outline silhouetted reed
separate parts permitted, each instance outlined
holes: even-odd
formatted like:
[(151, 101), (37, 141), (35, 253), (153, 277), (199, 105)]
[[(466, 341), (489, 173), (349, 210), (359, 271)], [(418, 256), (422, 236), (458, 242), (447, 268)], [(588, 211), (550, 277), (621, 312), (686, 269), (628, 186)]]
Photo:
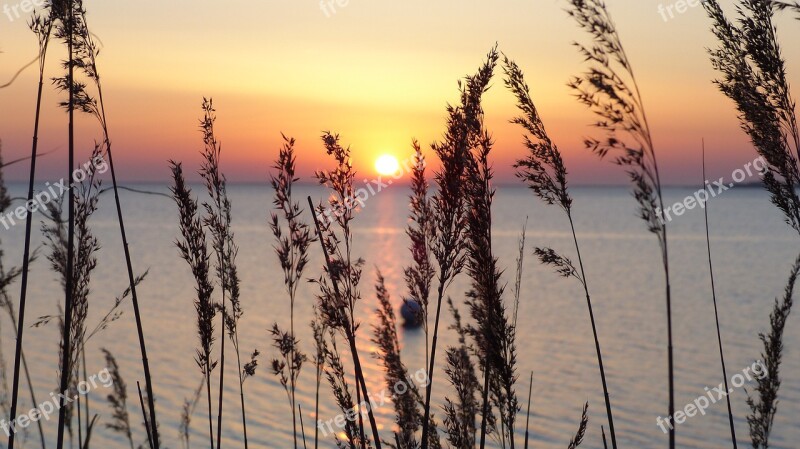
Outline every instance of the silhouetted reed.
[(569, 222), (577, 256), (580, 272), (576, 270), (571, 261), (550, 248), (536, 248), (535, 252), (542, 263), (553, 266), (560, 275), (576, 278), (583, 287), (587, 303), (601, 378), (612, 445), (613, 449), (617, 448), (614, 423), (600, 344), (590, 295), (582, 258), (572, 215), (573, 200), (568, 190), (567, 181), (567, 170), (558, 147), (550, 138), (536, 106), (530, 95), (530, 89), (525, 81), (523, 72), (516, 63), (504, 57), (505, 84), (513, 92), (522, 115), (513, 119), (512, 123), (519, 125), (525, 130), (524, 143), (529, 152), (526, 158), (518, 160), (515, 165), (517, 176), (546, 204), (559, 206), (565, 213)]
[(431, 207), (431, 200), (428, 195), (429, 184), (426, 178), (426, 162), (418, 142), (414, 140), (412, 145), (415, 150), (411, 175), (411, 187), (409, 224), (405, 232), (411, 242), (410, 248), (413, 264), (404, 268), (404, 276), (409, 295), (403, 302), (410, 304), (415, 304), (420, 307), (413, 309), (419, 311), (417, 320), (422, 323), (426, 340), (425, 353), (426, 367), (429, 366), (430, 345), (429, 318), (429, 300), (432, 282), (437, 272), (432, 261), (432, 248), (435, 238), (436, 227)]
[[(378, 270), (376, 274), (377, 279), (375, 287), (379, 308), (375, 310), (378, 318), (378, 324), (373, 327), (373, 335), (372, 342), (377, 345), (378, 350), (374, 355), (381, 363), (385, 370), (385, 385), (388, 390), (395, 393), (392, 400), (396, 414), (396, 422), (400, 432), (394, 432), (394, 439), (397, 449), (405, 449), (418, 448), (420, 444), (416, 440), (416, 434), (421, 427), (423, 417), (421, 412), (422, 398), (416, 385), (409, 375), (408, 370), (401, 358), (400, 343), (398, 338), (396, 318), (389, 294), (385, 285), (385, 279)], [(397, 391), (397, 385), (404, 385), (404, 392)], [(393, 446), (392, 442), (385, 441), (386, 446)]]
[[(451, 328), (457, 332), (459, 345), (446, 349), (446, 364), (444, 370), (456, 394), (455, 399), (445, 398), (444, 410), (445, 414), (444, 425), (447, 431), (447, 439), (452, 448), (459, 449), (474, 449), (476, 440), (476, 418), (481, 412), (479, 400), (477, 396), (480, 389), (480, 385), (477, 375), (475, 365), (472, 361), (471, 354), (475, 350), (467, 343), (467, 331), (462, 323), (461, 315), (449, 297), (447, 301), (453, 317), (454, 323)], [(489, 421), (489, 428), (494, 428), (494, 416)]]
[[(99, 192), (101, 184), (96, 175), (96, 161), (100, 160), (100, 149), (96, 146), (91, 159), (93, 163), (83, 182), (76, 182), (69, 193), (52, 203), (50, 208), (43, 212), (50, 223), (43, 223), (42, 230), (49, 252), (47, 256), (52, 270), (60, 276), (61, 285), (65, 292), (71, 290), (72, 308), (71, 320), (67, 320), (66, 312), (60, 319), (62, 338), (69, 338), (68, 342), (61, 342), (62, 370), (67, 369), (67, 389), (72, 390), (78, 382), (84, 357), (86, 337), (86, 320), (88, 315), (91, 274), (97, 266), (96, 254), (100, 248), (99, 242), (91, 230), (90, 221), (92, 215), (96, 212)], [(85, 412), (87, 420), (82, 420), (79, 398), (75, 405), (78, 412), (78, 438), (80, 446), (84, 444), (83, 429), (87, 432), (86, 439), (90, 437), (91, 426), (87, 404)], [(73, 200), (73, 204), (66, 206), (73, 210), (74, 241), (70, 241), (69, 224), (64, 217), (64, 200)], [(71, 420), (65, 410), (64, 423), (72, 433)], [(70, 255), (75, 256), (74, 263), (70, 263)], [(37, 326), (47, 320), (40, 319)]]
[[(3, 262), (4, 252), (0, 246), (0, 307), (8, 314), (13, 333), (19, 337), (21, 336), (16, 309), (8, 291), (9, 287), (19, 278), (23, 275), (24, 270), (14, 267), (7, 270)], [(2, 142), (0, 142), (0, 215), (4, 215), (13, 203), (7, 192), (3, 170), (5, 166), (2, 155)], [(21, 362), (21, 366), (25, 376), (32, 403), (38, 405), (24, 348), (20, 347), (18, 355)], [(5, 393), (11, 393), (11, 400), (15, 401), (14, 397), (18, 396), (16, 391), (8, 392), (7, 369), (4, 359), (0, 353), (0, 380)], [(3, 394), (2, 403), (3, 411), (9, 416), (13, 416), (10, 409), (11, 405), (8, 394)], [(37, 421), (37, 425), (42, 449), (46, 449), (46, 444), (43, 429), (41, 422)], [(36, 259), (36, 252), (25, 257), (28, 264)], [(18, 385), (19, 378), (15, 381)], [(17, 377), (20, 373), (14, 373)], [(16, 384), (13, 388), (19, 388)]]
[[(712, 258), (708, 212), (709, 206), (707, 200), (704, 205), (704, 221), (706, 237), (709, 272), (710, 276), (713, 303), (714, 309), (715, 321), (723, 380), (725, 391), (730, 391), (728, 384), (728, 378), (724, 355), (721, 333), (715, 282)], [(734, 449), (738, 447), (737, 445), (734, 421), (730, 395), (726, 395), (726, 398), (732, 443)], [(705, 187), (706, 173), (705, 146), (703, 142), (702, 161), (703, 189)]]
[[(157, 423), (155, 400), (140, 311), (138, 297), (136, 288), (138, 283), (135, 276), (124, 221), (113, 155), (102, 85), (97, 60), (100, 51), (94, 40), (93, 34), (88, 28), (85, 9), (81, 8), (79, 12), (82, 25), (77, 37), (82, 50), (79, 54), (77, 60), (77, 66), (94, 85), (97, 92), (97, 99), (89, 102), (85, 110), (96, 118), (102, 130), (105, 153), (109, 165), (117, 215), (128, 277), (131, 298), (137, 330), (144, 374), (150, 420)], [(160, 438), (156, 428), (153, 437), (154, 449), (160, 449)]]
[(188, 264), (194, 277), (196, 293), (195, 307), (197, 314), (197, 321), (199, 341), (200, 345), (196, 352), (196, 362), (206, 382), (208, 409), (210, 448), (214, 448), (211, 390), (211, 374), (217, 363), (212, 360), (212, 348), (214, 340), (214, 320), (216, 316), (217, 309), (212, 298), (214, 287), (210, 279), (210, 273), (211, 269), (205, 232), (202, 219), (199, 213), (197, 200), (192, 197), (192, 193), (185, 181), (181, 164), (170, 161), (174, 183), (171, 190), (179, 211), (180, 217), (179, 223), (182, 239), (175, 242), (182, 257)]
[[(341, 333), (348, 342), (353, 360), (356, 386), (359, 422), (362, 418), (361, 407), (361, 394), (366, 404), (371, 403), (364, 376), (356, 343), (356, 336), (358, 325), (355, 315), (355, 305), (361, 296), (358, 285), (361, 278), (364, 260), (360, 258), (354, 260), (352, 253), (352, 232), (351, 223), (354, 218), (354, 206), (355, 191), (353, 185), (356, 173), (351, 164), (349, 148), (342, 147), (339, 141), (339, 136), (327, 132), (321, 136), (328, 155), (332, 156), (337, 164), (334, 169), (327, 171), (316, 171), (315, 175), (320, 184), (330, 189), (331, 193), (327, 201), (327, 207), (322, 205), (315, 209), (309, 196), (309, 205), (314, 214), (314, 221), (325, 259), (325, 276), (315, 281), (320, 289), (317, 305), (322, 321), (327, 328)], [(381, 441), (372, 408), (368, 406), (367, 413), (373, 436), (373, 442), (377, 449), (381, 449)], [(361, 447), (365, 447), (367, 441), (363, 434), (364, 425), (359, 425)], [(338, 379), (339, 387), (344, 379)]]
[[(661, 182), (654, 145), (641, 94), (632, 66), (625, 51), (615, 25), (603, 0), (570, 0), (571, 8), (567, 12), (592, 38), (591, 46), (574, 43), (589, 66), (586, 72), (569, 83), (579, 101), (589, 108), (599, 119), (593, 124), (605, 137), (585, 139), (585, 146), (602, 159), (613, 154), (613, 163), (625, 167), (633, 188), (633, 195), (639, 206), (639, 216), (658, 239), (664, 271), (667, 320), (668, 384), (669, 405), (668, 416), (673, 416), (675, 408), (672, 321), (672, 304), (668, 248), (668, 241)], [(675, 430), (672, 426), (669, 431), (669, 448), (675, 449)]]
[[(783, 212), (787, 224), (800, 233), (800, 198), (796, 192), (800, 182), (800, 169), (798, 165), (800, 140), (794, 102), (786, 74), (786, 66), (780, 47), (774, 22), (774, 7), (782, 3), (765, 0), (747, 0), (739, 2), (737, 9), (738, 18), (735, 23), (729, 20), (716, 0), (702, 3), (713, 23), (712, 31), (718, 42), (718, 47), (709, 51), (713, 66), (723, 77), (714, 81), (722, 93), (732, 100), (736, 106), (741, 127), (749, 137), (758, 154), (766, 161), (767, 167), (762, 174), (763, 182), (774, 204)], [(779, 368), (782, 356), (784, 326), (791, 309), (793, 288), (800, 262), (795, 262), (783, 300), (776, 302), (770, 317), (771, 330), (767, 335), (759, 334), (765, 349), (762, 355), (768, 373), (757, 382), (758, 399), (751, 396), (747, 399), (752, 411), (748, 419), (753, 448), (767, 448), (776, 410), (778, 392), (780, 385)]]
[(191, 421), (197, 406), (200, 401), (205, 385), (205, 378), (202, 378), (197, 388), (193, 390), (193, 394), (191, 397), (184, 400), (179, 428), (179, 435), (183, 449), (190, 449), (190, 437)]
[(588, 424), (588, 401), (584, 406), (579, 428), (575, 436), (570, 442), (567, 449), (575, 449), (583, 442)]
[(764, 349), (761, 355), (766, 367), (766, 375), (756, 378), (757, 385), (754, 389), (758, 396), (748, 395), (747, 403), (752, 411), (747, 420), (749, 425), (753, 449), (768, 449), (770, 436), (777, 411), (779, 389), (781, 385), (780, 370), (783, 352), (783, 334), (793, 303), (794, 288), (800, 271), (800, 256), (798, 256), (792, 267), (783, 298), (775, 300), (773, 310), (770, 316), (770, 331), (766, 334), (760, 332), (759, 337), (762, 342)]
[(428, 435), (430, 431), (430, 418), (431, 400), (434, 378), (435, 356), (437, 345), (442, 302), (447, 288), (466, 265), (466, 233), (467, 223), (465, 199), (465, 181), (467, 167), (472, 157), (470, 151), (479, 140), (480, 125), (478, 116), (481, 111), (480, 103), (482, 95), (488, 88), (498, 56), (495, 47), (489, 54), (486, 61), (476, 74), (467, 77), (463, 85), (459, 82), (460, 94), (460, 106), (447, 106), (448, 117), (447, 130), (441, 142), (431, 146), (440, 161), (441, 167), (433, 176), (438, 189), (430, 201), (435, 223), (435, 238), (431, 250), (438, 267), (438, 280), (437, 303), (428, 369), (428, 382), (425, 399), (425, 415), (423, 421), (422, 448), (428, 449)]
[[(275, 238), (275, 250), (284, 275), (284, 282), (290, 301), (290, 327), (286, 339), (277, 337), (283, 334), (276, 323), (273, 329), (276, 347), (280, 350), (285, 361), (285, 366), (289, 371), (287, 376), (282, 370), (274, 370), (282, 379), (289, 379), (288, 391), (293, 420), (294, 447), (297, 449), (296, 388), (301, 366), (307, 357), (299, 351), (295, 331), (294, 316), (297, 290), (308, 262), (309, 247), (314, 240), (309, 226), (301, 220), (302, 210), (299, 203), (292, 198), (292, 186), (299, 180), (295, 174), (296, 157), (294, 151), (295, 140), (283, 136), (284, 144), (273, 167), (277, 173), (271, 176), (271, 184), (275, 192), (273, 202), (275, 208), (280, 214), (273, 212), (271, 216), (270, 227)], [(288, 353), (283, 354), (284, 341), (289, 343)], [(279, 361), (275, 360), (272, 367), (276, 367)]]
[(767, 161), (767, 167), (763, 180), (773, 202), (784, 214), (789, 225), (800, 233), (800, 198), (796, 192), (800, 179), (797, 158), (800, 142), (794, 103), (786, 76), (786, 70), (773, 21), (774, 12), (770, 0), (748, 0), (740, 3), (738, 25), (730, 21), (715, 0), (711, 0), (703, 4), (713, 22), (713, 32), (719, 43), (718, 47), (710, 51), (712, 65), (723, 77), (715, 81), (720, 90), (735, 103), (742, 128), (748, 134), (757, 152)]
[[(62, 41), (67, 50), (67, 60), (63, 63), (66, 73), (61, 77), (55, 78), (54, 83), (59, 90), (67, 93), (68, 99), (61, 102), (61, 106), (66, 109), (68, 116), (68, 156), (67, 179), (71, 179), (72, 171), (75, 166), (75, 125), (74, 115), (75, 109), (82, 109), (87, 106), (87, 98), (81, 84), (75, 81), (75, 71), (81, 46), (77, 38), (80, 34), (80, 13), (82, 9), (82, 0), (66, 0), (51, 4), (54, 21), (54, 36)], [(75, 226), (75, 197), (71, 188), (67, 193), (68, 217), (64, 274), (66, 272), (64, 320), (61, 341), (62, 346), (60, 354), (61, 361), (59, 391), (64, 393), (68, 389), (71, 375), (70, 364), (72, 357), (70, 332), (72, 328), (74, 289), (73, 283)], [(58, 421), (57, 449), (64, 449), (64, 433), (68, 408), (65, 399), (61, 399)], [(11, 440), (9, 446), (13, 446)]]
[[(211, 246), (215, 255), (215, 272), (220, 285), (221, 300), (218, 306), (222, 319), (219, 359), (219, 390), (217, 424), (217, 449), (221, 448), (225, 359), (225, 332), (227, 328), (234, 342), (238, 321), (242, 313), (239, 295), (239, 280), (235, 261), (238, 251), (231, 226), (232, 219), (231, 212), (232, 206), (227, 195), (227, 180), (220, 170), (221, 145), (215, 136), (214, 125), (216, 118), (212, 99), (203, 98), (202, 108), (204, 115), (200, 122), (200, 129), (203, 135), (204, 149), (202, 153), (202, 164), (199, 172), (204, 182), (209, 200), (202, 205), (206, 212), (203, 218), (203, 224), (208, 230), (212, 238)], [(228, 314), (227, 302), (230, 298), (234, 313)], [(239, 364), (237, 372), (241, 372), (240, 357), (237, 353)], [(238, 343), (235, 349), (238, 351)]]
[(483, 129), (483, 119), (481, 110), (475, 116), (480, 130), (478, 147), (474, 149), (466, 171), (465, 193), (470, 200), (470, 206), (467, 210), (467, 272), (472, 280), (471, 288), (466, 294), (471, 316), (475, 322), (475, 326), (468, 326), (468, 332), (474, 339), (478, 353), (479, 365), (484, 373), (482, 420), (480, 447), (485, 447), (486, 425), (491, 403), (498, 411), (501, 426), (499, 438), (501, 446), (515, 448), (514, 435), (515, 421), (518, 410), (518, 400), (514, 388), (516, 380), (516, 329), (507, 314), (507, 309), (503, 301), (504, 286), (501, 280), (501, 272), (492, 245), (492, 205), (495, 191), (491, 184), (493, 172), (488, 161), (493, 144), (490, 134)]
[(796, 2), (780, 1), (776, 0), (772, 2), (774, 7), (781, 11), (785, 10), (789, 10), (793, 11), (798, 14), (797, 20), (800, 20), (800, 3)]
[(113, 381), (113, 391), (107, 395), (107, 399), (113, 411), (111, 416), (112, 422), (106, 424), (106, 428), (122, 435), (128, 440), (131, 449), (134, 449), (130, 420), (127, 408), (127, 385), (122, 377), (116, 360), (112, 354), (106, 349), (102, 349), (105, 359), (107, 368)]
[[(18, 318), (9, 299), (3, 298), (6, 304), (13, 323), (16, 336), (16, 341), (11, 404), (8, 416), (17, 416), (18, 396), (20, 386), (20, 367), (24, 368), (32, 398), (36, 404), (30, 379), (29, 371), (24, 357), (23, 342), (27, 296), (28, 278), (31, 259), (31, 240), (33, 219), (32, 213), (26, 216), (25, 235), (21, 273), (19, 313)], [(29, 27), (37, 37), (38, 47), (38, 82), (36, 106), (34, 121), (33, 141), (31, 150), (28, 188), (26, 201), (32, 201), (34, 193), (41, 110), (44, 84), (46, 59), (54, 23), (53, 10), (46, 4), (44, 10), (47, 14), (43, 16), (35, 14), (29, 23)], [(42, 448), (47, 448), (41, 423), (37, 422)], [(14, 449), (15, 433), (11, 432), (8, 438), (8, 449)]]
[[(327, 348), (326, 338), (327, 330), (319, 315), (317, 307), (314, 305), (314, 317), (310, 323), (315, 343), (315, 354), (313, 358), (316, 373), (315, 380), (315, 419), (319, 420), (320, 394), (321, 384), (324, 372), (326, 360)], [(319, 426), (315, 426), (314, 439), (314, 449), (318, 449), (319, 445)]]
[(272, 329), (273, 346), (278, 350), (280, 357), (272, 360), (272, 369), (273, 373), (279, 380), (286, 392), (289, 405), (292, 410), (293, 426), (293, 432), (295, 448), (297, 447), (297, 427), (295, 405), (295, 389), (303, 364), (308, 359), (299, 348), (299, 342), (291, 333), (282, 331), (276, 323)]

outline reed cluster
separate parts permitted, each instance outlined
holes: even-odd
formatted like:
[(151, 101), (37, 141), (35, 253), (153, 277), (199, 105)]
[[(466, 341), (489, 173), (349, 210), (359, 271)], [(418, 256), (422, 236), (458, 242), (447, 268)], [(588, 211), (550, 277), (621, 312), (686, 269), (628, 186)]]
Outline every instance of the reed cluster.
[[(800, 154), (800, 134), (796, 114), (796, 106), (787, 77), (786, 63), (783, 57), (774, 18), (776, 10), (793, 9), (800, 12), (797, 3), (765, 0), (742, 0), (737, 3), (737, 20), (731, 20), (716, 0), (711, 0), (702, 4), (712, 22), (712, 30), (718, 46), (709, 50), (712, 66), (722, 76), (714, 81), (719, 90), (735, 104), (742, 130), (748, 135), (755, 150), (767, 163), (767, 167), (761, 175), (772, 202), (784, 215), (786, 223), (800, 233), (800, 197), (797, 192), (800, 181), (798, 158)], [(777, 407), (777, 399), (781, 381), (780, 367), (783, 353), (783, 335), (785, 326), (793, 304), (793, 291), (800, 265), (800, 259), (793, 264), (783, 298), (775, 300), (770, 317), (770, 331), (759, 335), (764, 350), (761, 355), (769, 373), (758, 381), (754, 394), (747, 397), (751, 412), (747, 418), (752, 446), (756, 449), (768, 448)]]

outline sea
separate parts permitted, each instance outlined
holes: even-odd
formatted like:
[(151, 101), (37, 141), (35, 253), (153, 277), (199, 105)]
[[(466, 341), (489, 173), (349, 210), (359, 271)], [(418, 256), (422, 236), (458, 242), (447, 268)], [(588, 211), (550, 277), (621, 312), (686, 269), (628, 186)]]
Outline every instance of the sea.
[[(565, 448), (576, 433), (584, 404), (589, 403), (589, 423), (583, 448), (603, 448), (601, 426), (608, 433), (603, 394), (587, 306), (582, 287), (575, 279), (562, 278), (534, 257), (535, 247), (550, 247), (576, 261), (568, 219), (559, 207), (544, 205), (527, 188), (498, 185), (493, 208), (493, 249), (501, 269), (508, 311), (512, 311), (520, 235), (526, 226), (518, 316), (516, 393), (521, 409), (517, 419), (516, 448), (524, 445), (528, 392), (531, 387), (529, 434), (532, 448)], [(619, 448), (666, 448), (669, 436), (657, 424), (668, 416), (667, 327), (664, 274), (658, 242), (637, 216), (637, 204), (626, 187), (573, 187), (573, 213), (604, 358)], [(774, 301), (784, 294), (792, 265), (800, 252), (800, 237), (786, 223), (763, 189), (737, 186), (709, 201), (710, 239), (721, 330), (738, 445), (750, 446), (747, 397), (755, 392), (754, 363), (764, 358), (759, 334), (768, 331)], [(156, 194), (120, 192), (135, 273), (149, 273), (137, 290), (153, 378), (160, 433), (167, 448), (184, 447), (179, 434), (184, 405), (193, 398), (203, 379), (195, 359), (198, 346), (193, 276), (176, 248), (178, 211), (166, 184), (135, 184), (127, 187)], [(244, 364), (256, 348), (260, 353), (256, 374), (244, 383), (249, 448), (294, 448), (291, 405), (270, 361), (278, 356), (270, 331), (275, 323), (287, 329), (291, 310), (269, 225), (273, 193), (268, 183), (229, 185), (241, 286), (240, 352)], [(718, 391), (722, 380), (702, 208), (694, 207), (668, 223), (673, 317), (676, 409), (712, 402), (676, 426), (678, 448), (710, 449), (731, 447), (727, 408)], [(402, 271), (410, 262), (408, 226), (408, 187), (394, 184), (367, 199), (353, 221), (353, 255), (365, 260), (357, 308), (359, 353), (370, 394), (377, 398), (389, 396), (372, 338), (378, 304), (374, 286), (380, 269), (398, 315), (407, 292)], [(34, 243), (40, 257), (32, 264), (24, 329), (24, 348), (38, 402), (44, 402), (58, 386), (58, 322), (32, 327), (41, 317), (57, 315), (65, 299), (59, 279), (51, 269), (40, 228), (44, 215), (35, 214)], [(146, 445), (136, 384), (144, 381), (133, 310), (126, 298), (119, 317), (86, 342), (87, 374), (100, 373), (106, 367), (101, 348), (114, 354), (127, 387), (127, 407), (136, 445)], [(127, 287), (128, 281), (112, 192), (105, 192), (89, 224), (102, 246), (92, 278), (87, 326), (93, 329)], [(800, 317), (790, 316), (785, 332), (779, 399), (770, 444), (773, 449), (800, 449)], [(313, 447), (316, 426), (322, 448), (336, 448), (338, 411), (329, 386), (323, 382), (319, 415), (315, 415), (315, 368), (307, 361), (300, 374), (296, 398), (304, 416), (297, 447)], [(310, 324), (319, 287), (307, 280), (322, 276), (323, 257), (315, 244), (295, 304), (296, 333), (303, 351), (313, 356), (314, 347)], [(235, 357), (228, 340), (225, 371), (222, 447), (244, 447)], [(91, 447), (128, 448), (126, 437), (109, 429), (112, 410), (106, 398), (113, 390), (99, 385), (88, 393), (90, 416), (99, 415), (91, 436)], [(433, 386), (433, 412), (441, 424), (445, 398), (454, 395), (444, 369), (444, 349), (457, 343), (451, 314), (444, 305)], [(425, 333), (419, 329), (398, 327), (403, 361), (411, 374), (425, 373)], [(0, 230), (0, 246), (6, 270), (22, 263), (24, 225)], [(208, 407), (204, 393), (192, 409), (190, 447), (209, 448)], [(10, 388), (15, 337), (7, 314), (0, 312), (4, 381)], [(390, 440), (397, 420), (390, 400), (376, 401), (375, 412), (384, 439)], [(470, 279), (462, 273), (445, 293), (467, 317), (465, 299)], [(297, 185), (294, 193), (303, 206), (310, 195), (317, 203), (329, 194), (317, 185)], [(693, 188), (665, 188), (667, 205), (693, 195)], [(57, 417), (43, 421), (49, 447), (55, 447)], [(24, 447), (40, 447), (35, 427), (29, 425)], [(26, 412), (33, 406), (24, 380), (20, 410)], [(10, 184), (11, 197), (25, 196), (25, 184)], [(19, 301), (19, 281), (7, 289), (12, 301)], [(352, 358), (340, 339), (344, 364), (351, 370)], [(215, 420), (219, 367), (212, 383)], [(203, 186), (192, 186), (202, 200)], [(77, 426), (72, 437), (77, 448)]]

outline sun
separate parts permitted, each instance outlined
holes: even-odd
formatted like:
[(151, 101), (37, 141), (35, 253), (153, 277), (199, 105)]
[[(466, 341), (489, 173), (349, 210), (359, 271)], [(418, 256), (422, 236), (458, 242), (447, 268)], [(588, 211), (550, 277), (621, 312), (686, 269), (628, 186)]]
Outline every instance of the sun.
[(397, 159), (393, 156), (388, 154), (384, 154), (379, 157), (375, 162), (375, 168), (377, 172), (381, 175), (388, 176), (396, 174), (400, 170), (400, 165)]

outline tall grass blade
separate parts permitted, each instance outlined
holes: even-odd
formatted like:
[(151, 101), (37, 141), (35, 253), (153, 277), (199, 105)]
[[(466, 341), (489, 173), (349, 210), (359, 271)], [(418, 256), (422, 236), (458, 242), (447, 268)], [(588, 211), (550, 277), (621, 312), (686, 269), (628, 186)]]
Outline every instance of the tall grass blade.
[(504, 57), (505, 84), (516, 96), (519, 108), (523, 115), (512, 120), (512, 123), (518, 124), (525, 130), (524, 143), (529, 150), (529, 155), (515, 164), (517, 171), (516, 176), (525, 182), (530, 189), (546, 204), (559, 206), (565, 213), (568, 219), (579, 264), (579, 273), (568, 259), (559, 255), (552, 249), (537, 248), (536, 252), (542, 263), (554, 265), (560, 274), (576, 278), (581, 284), (584, 290), (594, 339), (604, 396), (607, 416), (611, 433), (612, 447), (617, 449), (613, 417), (600, 344), (589, 290), (572, 214), (573, 201), (567, 186), (567, 171), (560, 151), (550, 138), (539, 113), (530, 95), (530, 90), (524, 78), (523, 72), (515, 62)]
[[(65, 289), (66, 293), (61, 355), (62, 358), (59, 393), (67, 393), (71, 371), (70, 362), (72, 354), (71, 341), (71, 334), (73, 311), (74, 268), (75, 208), (74, 190), (70, 189), (67, 193), (68, 209), (68, 226), (66, 267), (65, 271), (66, 279)], [(72, 179), (72, 172), (75, 166), (74, 158), (75, 148), (74, 122), (75, 100), (74, 78), (75, 70), (75, 55), (74, 51), (75, 37), (75, 0), (67, 0), (63, 2), (65, 7), (62, 20), (67, 20), (63, 27), (63, 37), (66, 41), (68, 49), (67, 72), (66, 83), (69, 94), (67, 110), (69, 116), (68, 133), (68, 162), (67, 179)], [(57, 449), (64, 449), (64, 433), (66, 421), (66, 398), (61, 396), (58, 420)], [(80, 0), (78, 0), (78, 6), (80, 9)]]
[[(570, 82), (568, 86), (574, 90), (579, 101), (587, 107), (599, 118), (594, 126), (605, 135), (601, 138), (585, 138), (585, 146), (602, 159), (613, 154), (612, 162), (625, 168), (633, 189), (633, 195), (639, 206), (639, 216), (658, 240), (664, 272), (667, 325), (668, 390), (669, 401), (668, 416), (674, 416), (675, 406), (672, 307), (672, 296), (667, 231), (661, 182), (655, 148), (640, 89), (631, 64), (616, 28), (603, 0), (570, 0), (571, 9), (567, 12), (591, 37), (592, 45), (574, 44), (589, 66), (587, 71)], [(606, 405), (613, 446), (615, 439), (610, 403), (606, 389)], [(674, 449), (676, 444), (675, 426), (669, 428), (669, 448)], [(594, 338), (599, 356), (600, 352), (598, 338)]]
[[(33, 214), (28, 214), (26, 218), (25, 236), (21, 276), (19, 314), (16, 318), (12, 315), (12, 321), (15, 327), (16, 341), (11, 404), (9, 417), (17, 417), (18, 399), (20, 384), (20, 368), (23, 364), (34, 404), (37, 403), (34, 398), (27, 363), (24, 359), (23, 348), (23, 342), (25, 323), (25, 314), (27, 307), (27, 295), (28, 279), (31, 257), (31, 242)], [(39, 77), (34, 124), (33, 139), (30, 160), (30, 168), (27, 197), (27, 201), (33, 201), (34, 192), (41, 111), (44, 82), (44, 72), (49, 44), (53, 28), (53, 15), (46, 17), (34, 16), (30, 24), (31, 30), (37, 35), (39, 51), (38, 57)], [(46, 444), (41, 423), (37, 421), (42, 447), (46, 449)], [(15, 442), (15, 432), (11, 432), (8, 437), (8, 448), (13, 449)]]
[(148, 420), (148, 414), (146, 410), (143, 397), (140, 383), (137, 380), (137, 387), (140, 405), (141, 409), (149, 445), (150, 449), (154, 449), (152, 426)]
[[(714, 308), (715, 320), (722, 371), (724, 382), (725, 391), (729, 391), (728, 380), (721, 335), (717, 300), (711, 250), (709, 225), (708, 210), (708, 201), (704, 202), (704, 220), (706, 237), (708, 260), (713, 302)], [(729, 421), (733, 448), (736, 449), (737, 445), (734, 421), (731, 402), (730, 395), (726, 395)], [(702, 156), (703, 188), (705, 188), (706, 172), (705, 145), (703, 144)]]

